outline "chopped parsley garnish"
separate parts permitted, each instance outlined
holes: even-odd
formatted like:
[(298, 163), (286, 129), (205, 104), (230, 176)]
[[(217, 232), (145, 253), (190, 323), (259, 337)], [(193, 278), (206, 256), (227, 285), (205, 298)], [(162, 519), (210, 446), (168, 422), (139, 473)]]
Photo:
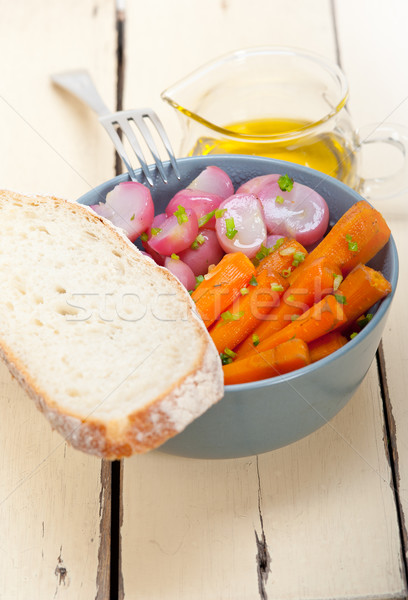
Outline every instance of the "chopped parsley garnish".
[(196, 290), (198, 286), (199, 286), (202, 281), (204, 281), (204, 276), (202, 275), (198, 275), (200, 276), (196, 276), (196, 284), (195, 288)]
[(299, 315), (295, 314), (294, 314), (292, 315), (291, 316), (291, 320), (292, 322), (296, 320), (297, 318), (298, 320)]
[(257, 279), (256, 281), (255, 275), (252, 275), (251, 280), (250, 278), (249, 284), (252, 286), (257, 286), (258, 284)]
[(177, 209), (174, 213), (174, 216), (176, 216), (178, 221), (178, 224), (181, 225), (184, 223), (188, 222), (188, 216), (184, 207), (178, 204)]
[(357, 252), (358, 250), (358, 246), (357, 242), (353, 241), (351, 235), (347, 233), (345, 237), (348, 243), (348, 249), (353, 252)]
[(133, 221), (135, 218), (135, 214), (133, 214), (130, 219), (130, 221)]
[(233, 239), (238, 232), (235, 228), (235, 225), (233, 217), (230, 217), (225, 219), (226, 229), (226, 235), (228, 239)]
[(203, 227), (215, 214), (215, 211), (212, 211), (204, 215), (198, 219), (198, 223), (199, 227)]
[(343, 276), (339, 274), (333, 274), (334, 281), (333, 286), (333, 291), (336, 291), (339, 287), (341, 283), (343, 280)]
[(362, 329), (363, 328), (370, 322), (373, 317), (373, 314), (369, 313), (367, 315), (360, 317), (357, 321), (358, 326)]
[(193, 249), (196, 249), (205, 242), (205, 237), (201, 234), (199, 234), (191, 245), (192, 250)]
[(283, 238), (279, 238), (276, 242), (274, 246), (274, 250), (278, 250), (280, 247), (284, 242), (285, 238), (281, 237)]
[(277, 194), (275, 201), (275, 202), (279, 204), (283, 204), (284, 202), (284, 198), (282, 196), (278, 195)]
[(256, 253), (255, 258), (259, 261), (263, 259), (269, 255), (273, 250), (272, 248), (268, 248), (261, 244), (260, 250)]
[(173, 253), (171, 255), (171, 259), (175, 260), (179, 260), (180, 258), (177, 254)]
[(253, 344), (255, 347), (259, 345), (260, 341), (259, 336), (257, 334), (253, 334), (252, 336), (252, 340)]
[(284, 287), (281, 285), (277, 283), (271, 283), (271, 287), (272, 291), (279, 292), (280, 292), (284, 291)]
[(247, 295), (249, 293), (249, 289), (247, 288), (243, 288), (240, 290), (240, 294), (243, 295)]
[(216, 219), (221, 218), (225, 213), (227, 209), (216, 209), (214, 212)]
[(293, 255), (293, 260), (292, 264), (295, 268), (296, 267), (305, 260), (305, 253), (299, 252), (295, 252)]
[(339, 303), (342, 304), (346, 304), (346, 297), (342, 294), (336, 294), (335, 292), (334, 296)]
[(151, 231), (152, 236), (155, 236), (159, 234), (162, 230), (161, 228), (152, 228)]
[(292, 271), (290, 267), (286, 269), (284, 269), (281, 273), (281, 274), (284, 278), (288, 278), (291, 274)]
[(278, 178), (278, 184), (281, 190), (290, 192), (292, 190), (294, 181), (287, 174), (282, 176)]
[(224, 365), (232, 363), (235, 357), (236, 357), (236, 353), (229, 349), (230, 348), (226, 348), (225, 347), (224, 352), (220, 353), (220, 356), (222, 364)]
[(287, 298), (288, 301), (291, 302), (295, 301), (295, 296), (292, 294), (290, 294)]
[(141, 240), (145, 242), (148, 241), (148, 235), (145, 231), (144, 233), (142, 233), (140, 237), (141, 237)]
[(350, 339), (353, 339), (357, 336), (357, 332), (353, 332), (350, 336)]
[(280, 250), (279, 253), (281, 256), (285, 256), (294, 255), (296, 252), (296, 248), (291, 246), (290, 247)]
[(245, 312), (241, 311), (236, 314), (232, 313), (228, 310), (222, 313), (221, 314), (221, 318), (226, 322), (234, 321), (238, 321), (244, 314), (244, 313)]

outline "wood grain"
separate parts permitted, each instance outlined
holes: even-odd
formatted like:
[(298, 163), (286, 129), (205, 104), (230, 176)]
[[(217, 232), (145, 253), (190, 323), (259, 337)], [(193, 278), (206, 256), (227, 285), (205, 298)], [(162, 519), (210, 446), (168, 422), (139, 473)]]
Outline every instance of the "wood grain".
[[(110, 0), (74, 0), (68, 5), (63, 0), (11, 3), (1, 0), (0, 49), (3, 58), (0, 97), (0, 116), (2, 131), (0, 147), (0, 186), (31, 193), (50, 193), (74, 199), (94, 185), (114, 175), (114, 155), (107, 136), (89, 111), (52, 87), (49, 76), (54, 72), (83, 66), (91, 71), (107, 102), (114, 106), (116, 85), (115, 62), (116, 41), (114, 8)], [(73, 450), (57, 435), (1, 364), (0, 369), (0, 597), (5, 600), (62, 598), (80, 600), (109, 598), (110, 499), (110, 465), (101, 465), (101, 461)]]
[[(195, 461), (158, 454), (133, 458), (124, 462), (123, 490), (122, 563), (125, 598), (211, 600), (327, 598), (401, 598), (406, 596), (397, 513), (384, 429), (382, 402), (377, 371), (375, 363), (363, 384), (352, 400), (335, 419), (313, 435), (282, 450), (257, 457), (226, 461)], [(343, 13), (341, 37), (337, 35), (331, 2), (270, 2), (258, 0), (247, 2), (209, 1), (191, 10), (191, 3), (180, 1), (176, 3), (156, 2), (154, 8), (146, 5), (141, 16), (140, 6), (129, 5), (127, 19), (127, 59), (125, 107), (150, 105), (161, 115), (173, 140), (181, 140), (181, 134), (176, 118), (159, 100), (160, 91), (207, 60), (236, 48), (267, 44), (292, 45), (314, 51), (334, 60), (342, 55), (343, 40), (353, 32), (349, 43), (360, 49), (354, 29), (361, 21), (348, 28), (348, 22), (354, 19), (355, 9), (351, 2)], [(375, 78), (375, 73), (366, 74), (356, 101), (371, 104), (365, 95), (368, 77)], [(141, 18), (146, 32), (140, 32)], [(141, 60), (148, 50), (148, 60)]]

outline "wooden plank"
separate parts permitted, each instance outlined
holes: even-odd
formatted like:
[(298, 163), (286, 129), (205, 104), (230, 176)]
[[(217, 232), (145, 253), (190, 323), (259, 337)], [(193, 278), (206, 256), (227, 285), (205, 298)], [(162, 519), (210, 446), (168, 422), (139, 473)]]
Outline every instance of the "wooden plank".
[[(83, 66), (91, 71), (107, 102), (114, 105), (116, 81), (115, 72), (115, 16), (111, 0), (73, 0), (68, 6), (63, 2), (10, 3), (3, 0), (0, 28), (0, 50), (3, 57), (0, 108), (2, 131), (0, 147), (0, 180), (2, 186), (30, 193), (49, 193), (74, 199), (94, 185), (113, 175), (114, 155), (108, 139), (91, 113), (52, 87), (49, 78), (52, 72)], [(110, 465), (101, 466), (101, 461), (71, 449), (58, 434), (52, 432), (48, 423), (1, 364), (0, 369), (0, 546), (0, 597), (14, 600), (31, 598), (104, 599), (109, 597), (110, 500)]]
[[(406, 591), (401, 564), (399, 531), (389, 466), (383, 436), (383, 416), (377, 373), (374, 365), (359, 391), (345, 409), (329, 424), (308, 438), (281, 450), (258, 457), (227, 461), (194, 461), (158, 454), (133, 458), (124, 462), (123, 489), (122, 565), (125, 598), (137, 597), (199, 600), (210, 599), (294, 598), (405, 597)], [(194, 14), (188, 1), (140, 6), (129, 5), (127, 19), (127, 67), (125, 107), (149, 105), (159, 111), (176, 146), (181, 136), (175, 117), (159, 101), (160, 91), (203, 62), (233, 49), (272, 43), (306, 48), (335, 59), (337, 54), (330, 2), (270, 2), (259, 0), (249, 3), (239, 0), (219, 2), (211, 1), (195, 6)]]
[[(343, 63), (348, 75), (352, 91), (350, 107), (357, 124), (379, 123), (385, 120), (408, 127), (408, 89), (405, 77), (400, 77), (408, 68), (408, 42), (405, 25), (408, 18), (408, 5), (401, 0), (393, 0), (385, 6), (380, 0), (356, 2), (346, 0), (337, 4), (336, 11)], [(408, 190), (391, 199), (376, 202), (376, 206), (383, 212), (389, 223), (398, 248), (400, 263), (400, 275), (397, 292), (383, 338), (383, 364), (385, 368), (385, 390), (388, 394), (388, 404), (390, 427), (390, 439), (395, 466), (395, 473), (405, 546), (405, 557), (407, 564), (408, 538), (408, 433), (406, 425), (408, 418), (406, 391), (408, 387), (408, 347), (405, 320), (400, 317), (405, 313), (406, 299), (408, 292), (407, 232), (408, 220)], [(377, 174), (392, 173), (401, 161), (396, 153), (386, 153), (383, 146), (381, 156), (377, 161)], [(357, 61), (352, 39), (359, 38), (359, 52)], [(361, 78), (362, 71), (371, 75)], [(357, 27), (364, 22), (365, 27)]]

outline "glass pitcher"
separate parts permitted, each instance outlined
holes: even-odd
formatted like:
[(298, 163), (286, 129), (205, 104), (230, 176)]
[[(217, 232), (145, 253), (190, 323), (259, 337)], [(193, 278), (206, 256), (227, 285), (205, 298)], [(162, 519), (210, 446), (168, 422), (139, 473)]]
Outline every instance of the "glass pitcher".
[[(386, 197), (401, 191), (408, 184), (406, 159), (408, 144), (408, 133), (400, 126), (381, 125), (367, 128), (364, 136), (355, 130), (346, 107), (348, 88), (345, 76), (338, 66), (315, 54), (290, 48), (263, 47), (233, 52), (207, 64), (162, 92), (161, 97), (177, 111), (181, 119), (184, 134), (180, 155), (201, 155), (230, 153), (266, 156), (301, 164), (316, 169), (334, 177), (369, 196)], [(402, 170), (388, 177), (363, 180), (359, 174), (360, 150), (364, 144), (375, 142), (389, 143), (398, 148), (405, 158)]]

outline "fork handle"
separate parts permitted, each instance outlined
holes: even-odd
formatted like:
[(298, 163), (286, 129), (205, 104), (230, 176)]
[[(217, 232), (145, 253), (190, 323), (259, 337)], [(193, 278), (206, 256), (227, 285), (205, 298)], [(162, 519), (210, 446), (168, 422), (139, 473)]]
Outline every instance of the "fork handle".
[(97, 113), (97, 115), (101, 117), (110, 114), (110, 111), (103, 101), (96, 88), (88, 72), (84, 70), (78, 70), (52, 75), (51, 80), (60, 87), (68, 91), (86, 104)]

